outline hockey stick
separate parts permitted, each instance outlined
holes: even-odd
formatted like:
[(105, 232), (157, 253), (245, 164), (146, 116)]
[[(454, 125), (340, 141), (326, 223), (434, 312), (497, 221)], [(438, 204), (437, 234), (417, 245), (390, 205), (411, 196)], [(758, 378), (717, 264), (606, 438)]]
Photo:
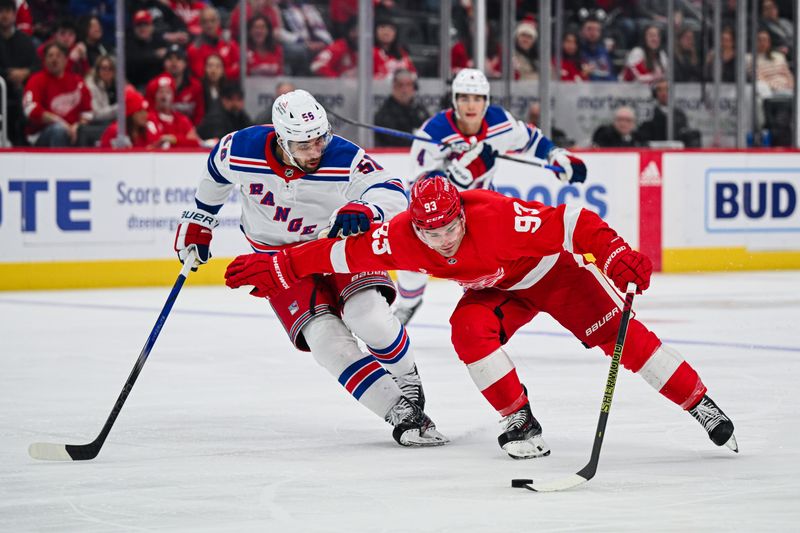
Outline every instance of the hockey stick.
[(593, 478), (596, 473), (608, 418), (619, 370), (620, 361), (627, 332), (634, 297), (636, 290), (636, 284), (628, 283), (621, 320), (604, 392), (597, 428), (594, 439), (590, 460), (584, 467), (575, 474), (565, 478), (548, 482), (536, 482), (530, 479), (512, 479), (512, 487), (523, 488), (536, 492), (549, 492), (569, 489), (584, 483)]
[(94, 459), (98, 454), (122, 408), (157, 339), (177, 297), (195, 261), (195, 254), (192, 250), (186, 258), (182, 268), (147, 340), (113, 407), (111, 412), (98, 436), (91, 442), (87, 444), (77, 445), (49, 443), (34, 443), (29, 446), (28, 452), (32, 458), (40, 460), (75, 461)]
[[(376, 132), (410, 140), (417, 140), (434, 144), (448, 148), (452, 147), (452, 143), (443, 143), (434, 139), (415, 135), (407, 132), (375, 125), (358, 122), (340, 115), (328, 109), (328, 111), (331, 115), (344, 122), (360, 128), (370, 129)], [(558, 166), (547, 164), (539, 161), (520, 159), (502, 154), (495, 153), (495, 158), (502, 159), (546, 169), (558, 173), (564, 172), (564, 169)]]

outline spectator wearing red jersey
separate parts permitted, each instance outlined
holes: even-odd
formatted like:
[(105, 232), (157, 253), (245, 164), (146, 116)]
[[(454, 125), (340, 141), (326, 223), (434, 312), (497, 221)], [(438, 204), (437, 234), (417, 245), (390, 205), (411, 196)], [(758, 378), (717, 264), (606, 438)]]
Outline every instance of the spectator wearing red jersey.
[(358, 27), (356, 18), (352, 18), (349, 22), (349, 26), (346, 36), (336, 40), (330, 45), (321, 51), (313, 60), (310, 67), (313, 74), (323, 77), (355, 77), (356, 73), (358, 57), (357, 49), (358, 47)]
[[(561, 81), (566, 81), (570, 82), (579, 81), (587, 80), (588, 70), (580, 60), (578, 35), (573, 32), (566, 32), (562, 40), (560, 76)], [(554, 57), (553, 62), (556, 62)]]
[(58, 147), (70, 146), (76, 143), (78, 128), (82, 122), (87, 120), (86, 114), (91, 112), (91, 95), (82, 78), (66, 70), (67, 62), (67, 52), (59, 44), (51, 43), (44, 48), (44, 70), (32, 74), (26, 84), (23, 99), (23, 108), (28, 121), (26, 132), (29, 142), (37, 146)]
[(235, 42), (225, 40), (220, 37), (220, 17), (216, 9), (211, 7), (205, 7), (200, 16), (201, 32), (188, 47), (188, 56), (190, 69), (196, 77), (202, 78), (206, 59), (211, 53), (217, 53), (222, 59), (225, 66), (225, 72), (228, 79), (237, 79), (239, 75), (239, 47)]
[(648, 25), (644, 31), (641, 46), (633, 48), (629, 53), (626, 59), (626, 66), (623, 72), (623, 81), (635, 81), (650, 84), (665, 77), (668, 58), (662, 45), (661, 32), (656, 25)]
[[(161, 135), (155, 123), (149, 119), (149, 103), (130, 85), (125, 89), (126, 135), (130, 147), (139, 148), (153, 148), (158, 147), (161, 140)], [(104, 131), (100, 140), (100, 147), (107, 148), (114, 147), (113, 141), (118, 136), (118, 124), (115, 120)]]
[[(270, 22), (278, 39), (282, 39), (282, 20), (280, 11), (277, 0), (247, 0), (245, 13), (247, 24), (255, 15), (261, 15), (267, 18)], [(239, 17), (240, 10), (238, 0), (237, 0), (236, 5), (232, 11), (229, 20), (231, 39), (238, 43), (239, 39), (240, 20)]]
[(169, 4), (174, 13), (183, 21), (191, 36), (195, 36), (199, 35), (201, 31), (200, 20), (200, 14), (206, 5), (205, 3), (197, 0), (170, 0)]
[(150, 113), (150, 118), (162, 132), (160, 144), (161, 148), (182, 147), (198, 147), (201, 143), (194, 126), (189, 118), (181, 113), (174, 110), (173, 106), (175, 95), (175, 86), (172, 77), (165, 75), (161, 75), (148, 83), (146, 97), (154, 102), (154, 111)]
[(397, 26), (386, 11), (380, 10), (376, 15), (373, 58), (374, 64), (374, 79), (384, 79), (392, 77), (397, 70), (402, 69), (416, 73), (415, 67), (407, 52), (398, 41)]
[(173, 78), (176, 89), (175, 101), (173, 105), (174, 109), (189, 117), (195, 125), (199, 124), (206, 112), (203, 87), (200, 81), (190, 74), (185, 51), (180, 45), (172, 44), (168, 49), (163, 62), (165, 72)]
[(283, 74), (283, 48), (276, 40), (273, 26), (267, 17), (256, 15), (248, 21), (247, 75), (252, 76), (279, 76)]

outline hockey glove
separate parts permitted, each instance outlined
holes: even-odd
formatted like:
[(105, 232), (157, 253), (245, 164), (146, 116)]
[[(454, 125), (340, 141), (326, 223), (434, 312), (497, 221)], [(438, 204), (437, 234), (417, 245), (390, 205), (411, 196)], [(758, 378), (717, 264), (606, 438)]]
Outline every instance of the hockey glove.
[(288, 289), (297, 282), (298, 278), (293, 271), (289, 257), (284, 251), (271, 254), (256, 253), (238, 256), (228, 265), (225, 275), (227, 287), (236, 288), (246, 285), (252, 285), (255, 287), (249, 293), (254, 296), (270, 298), (284, 290)]
[(191, 250), (196, 250), (196, 259), (192, 271), (196, 271), (198, 266), (206, 263), (211, 256), (210, 251), (210, 243), (212, 239), (212, 231), (219, 223), (217, 217), (199, 208), (185, 210), (180, 217), (173, 248), (178, 254), (179, 259), (182, 264)]
[(604, 273), (620, 291), (625, 292), (628, 283), (634, 283), (637, 287), (637, 294), (640, 294), (649, 287), (653, 266), (649, 258), (643, 254), (630, 248), (621, 237), (615, 237), (603, 254), (597, 257), (598, 263)]
[(349, 203), (336, 210), (331, 217), (331, 226), (327, 236), (330, 238), (336, 238), (340, 236), (346, 237), (350, 235), (354, 235), (368, 231), (372, 223), (383, 223), (383, 211), (378, 207), (365, 201), (356, 200)]
[(560, 166), (565, 171), (561, 172), (554, 172), (559, 180), (565, 183), (581, 183), (585, 181), (587, 173), (586, 166), (582, 160), (563, 148), (555, 147), (548, 153), (548, 164)]
[(477, 142), (474, 137), (471, 138), (472, 146), (457, 159), (453, 160), (445, 169), (446, 176), (461, 190), (468, 189), (474, 185), (475, 180), (482, 176), (495, 165), (496, 154), (490, 145), (483, 142)]

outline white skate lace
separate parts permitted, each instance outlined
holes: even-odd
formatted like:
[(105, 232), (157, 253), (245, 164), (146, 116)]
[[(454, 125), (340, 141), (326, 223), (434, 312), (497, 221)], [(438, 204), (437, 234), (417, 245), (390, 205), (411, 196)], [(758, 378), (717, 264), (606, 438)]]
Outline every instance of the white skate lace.
[(522, 428), (524, 426), (528, 419), (527, 409), (522, 408), (504, 418), (500, 422), (501, 424), (505, 424), (505, 431)]
[(728, 419), (714, 405), (710, 405), (703, 399), (692, 411), (693, 416), (698, 420), (708, 433), (710, 433), (721, 423)]
[(412, 372), (399, 376), (393, 376), (397, 384), (406, 398), (413, 403), (418, 404), (420, 397), (420, 391), (422, 386), (420, 377), (415, 368)]

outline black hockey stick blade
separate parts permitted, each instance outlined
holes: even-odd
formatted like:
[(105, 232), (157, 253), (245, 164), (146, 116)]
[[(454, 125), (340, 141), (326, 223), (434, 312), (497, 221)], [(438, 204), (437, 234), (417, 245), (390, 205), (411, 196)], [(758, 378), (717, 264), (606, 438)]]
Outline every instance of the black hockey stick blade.
[(511, 487), (516, 488), (524, 488), (534, 492), (552, 492), (570, 489), (587, 482), (595, 476), (598, 467), (600, 452), (604, 438), (607, 421), (618, 375), (620, 362), (628, 327), (633, 301), (636, 291), (636, 285), (630, 282), (627, 287), (624, 305), (614, 351), (612, 357), (608, 375), (590, 459), (586, 466), (576, 473), (564, 478), (551, 481), (537, 482), (530, 479), (512, 479)]
[(79, 461), (95, 459), (104, 443), (156, 341), (184, 283), (195, 262), (195, 253), (190, 253), (187, 257), (182, 268), (147, 340), (108, 417), (101, 431), (94, 441), (86, 444), (77, 445), (50, 443), (34, 443), (29, 446), (28, 453), (33, 459), (51, 461)]

